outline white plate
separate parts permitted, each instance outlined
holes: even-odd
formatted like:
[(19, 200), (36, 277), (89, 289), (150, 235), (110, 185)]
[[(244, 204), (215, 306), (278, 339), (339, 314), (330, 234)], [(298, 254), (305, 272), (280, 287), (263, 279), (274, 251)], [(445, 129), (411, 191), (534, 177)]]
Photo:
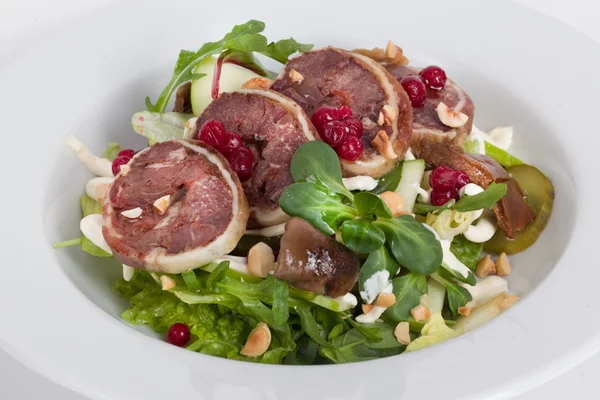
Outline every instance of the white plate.
[[(295, 3), (231, 1), (226, 4), (177, 1), (160, 7), (158, 2), (124, 2), (90, 19), (65, 28), (61, 34), (40, 44), (0, 74), (0, 131), (3, 136), (3, 189), (0, 202), (3, 213), (2, 247), (4, 251), (0, 297), (0, 345), (27, 365), (75, 390), (98, 399), (136, 398), (149, 400), (185, 396), (203, 398), (288, 399), (405, 398), (434, 399), (505, 398), (545, 381), (593, 354), (600, 347), (597, 290), (600, 273), (592, 251), (596, 248), (598, 152), (596, 94), (600, 92), (600, 82), (595, 78), (600, 67), (600, 49), (593, 42), (551, 20), (510, 3), (452, 2), (451, 6), (429, 2), (402, 4), (398, 1), (332, 4), (320, 0)], [(126, 306), (110, 289), (120, 271), (116, 265), (99, 261), (75, 249), (51, 250), (50, 243), (78, 236), (78, 197), (89, 175), (61, 145), (63, 134), (74, 133), (98, 153), (109, 140), (140, 148), (143, 142), (129, 127), (130, 114), (143, 108), (146, 94), (154, 99), (170, 76), (170, 70), (180, 48), (195, 49), (205, 41), (218, 39), (234, 25), (254, 17), (266, 21), (269, 39), (293, 36), (300, 41), (348, 48), (381, 46), (391, 37), (419, 64), (439, 64), (472, 95), (476, 105), (476, 122), (482, 129), (507, 123), (516, 126), (515, 154), (539, 167), (553, 179), (557, 192), (554, 214), (543, 236), (533, 248), (515, 258), (509, 286), (525, 298), (512, 309), (481, 329), (426, 350), (370, 362), (336, 366), (289, 367), (257, 365), (209, 357), (172, 347), (124, 324), (118, 316)]]

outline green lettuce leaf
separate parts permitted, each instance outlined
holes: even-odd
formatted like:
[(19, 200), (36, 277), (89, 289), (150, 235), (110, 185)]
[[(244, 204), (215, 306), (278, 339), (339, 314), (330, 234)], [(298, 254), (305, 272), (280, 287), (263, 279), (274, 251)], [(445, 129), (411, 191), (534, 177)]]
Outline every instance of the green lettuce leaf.
[[(80, 197), (80, 205), (82, 210), (83, 218), (91, 214), (102, 214), (102, 205), (98, 202), (90, 197), (86, 193)], [(82, 236), (80, 244), (81, 249), (86, 252), (94, 256), (99, 257), (108, 258), (113, 256), (109, 253), (97, 246), (86, 237)]]
[(434, 313), (431, 317), (427, 323), (426, 323), (421, 332), (421, 336), (412, 341), (406, 348), (406, 352), (416, 351), (432, 345), (438, 344), (457, 335), (451, 328), (449, 328), (446, 324), (440, 313)]

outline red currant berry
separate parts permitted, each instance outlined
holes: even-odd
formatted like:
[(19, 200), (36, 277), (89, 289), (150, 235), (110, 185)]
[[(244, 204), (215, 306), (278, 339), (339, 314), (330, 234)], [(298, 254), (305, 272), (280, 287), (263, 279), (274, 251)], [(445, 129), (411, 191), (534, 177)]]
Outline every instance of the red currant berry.
[(445, 204), (452, 199), (457, 197), (458, 195), (457, 191), (456, 190), (444, 191), (439, 191), (433, 190), (431, 193), (431, 202), (433, 206), (441, 206)]
[(198, 139), (211, 146), (217, 149), (226, 143), (227, 137), (227, 133), (224, 126), (222, 122), (217, 120), (208, 120), (201, 127), (198, 135)]
[(429, 178), (429, 183), (431, 187), (434, 191), (442, 192), (447, 191), (454, 190), (456, 185), (459, 172), (453, 169), (442, 165), (443, 166), (439, 166), (432, 171)]
[(325, 125), (320, 133), (323, 140), (325, 142), (334, 148), (341, 144), (345, 140), (348, 130), (346, 126), (342, 122), (338, 121), (331, 121)]
[(120, 151), (119, 151), (116, 157), (120, 157), (122, 156), (126, 157), (131, 158), (136, 154), (135, 150), (131, 149), (124, 149)]
[(419, 72), (419, 76), (420, 75), (424, 83), (428, 88), (436, 90), (440, 90), (444, 88), (447, 78), (445, 71), (441, 68), (437, 66), (433, 65), (425, 68)]
[(343, 159), (347, 161), (354, 162), (360, 157), (363, 152), (363, 146), (359, 138), (355, 136), (348, 135), (343, 143), (339, 146), (336, 149), (337, 154)]
[(363, 133), (363, 128), (364, 130), (362, 123), (357, 119), (353, 117), (349, 117), (341, 122), (348, 128), (348, 133), (353, 136), (356, 136), (357, 138), (361, 138)]
[(225, 144), (221, 146), (218, 150), (227, 158), (231, 152), (237, 148), (243, 145), (242, 139), (239, 134), (235, 133), (228, 132), (227, 135)]
[(455, 186), (456, 190), (459, 190), (465, 186), (469, 183), (470, 183), (470, 179), (468, 175), (463, 171), (459, 171), (457, 177)]
[(130, 161), (132, 157), (125, 156), (121, 156), (115, 158), (112, 163), (112, 169), (113, 175), (117, 175), (120, 171), (121, 166), (125, 165)]
[(343, 121), (349, 118), (353, 118), (353, 114), (350, 108), (349, 107), (344, 105), (345, 106), (341, 106), (338, 111), (338, 117), (340, 121)]
[(328, 123), (332, 121), (339, 121), (339, 113), (337, 109), (333, 107), (327, 106), (321, 106), (312, 114), (311, 121), (319, 133), (321, 133), (324, 126)]
[(251, 178), (253, 174), (253, 156), (251, 152), (248, 148), (244, 147), (238, 147), (230, 153), (228, 157), (227, 157), (232, 169), (238, 176), (241, 182), (244, 182)]
[(411, 102), (413, 108), (421, 108), (425, 105), (427, 98), (427, 90), (425, 85), (419, 77), (412, 75), (408, 75), (403, 77), (400, 81), (401, 85), (407, 93)]
[(169, 329), (167, 335), (167, 339), (169, 343), (179, 347), (183, 347), (189, 340), (191, 335), (189, 327), (185, 324), (181, 323), (174, 323)]

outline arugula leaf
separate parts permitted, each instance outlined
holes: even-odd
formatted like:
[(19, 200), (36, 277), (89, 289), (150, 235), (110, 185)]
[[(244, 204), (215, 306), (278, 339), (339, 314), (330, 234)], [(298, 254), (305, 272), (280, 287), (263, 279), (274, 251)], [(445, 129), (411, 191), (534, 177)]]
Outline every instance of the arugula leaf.
[(208, 288), (212, 288), (214, 283), (221, 281), (225, 277), (230, 266), (230, 261), (221, 261), (216, 267), (216, 268), (211, 271), (209, 276), (206, 281), (206, 285)]
[(455, 199), (448, 200), (448, 202), (441, 206), (434, 206), (426, 204), (420, 203), (415, 203), (413, 211), (416, 214), (425, 215), (423, 214), (432, 213), (440, 214), (442, 212), (453, 207), (456, 203)]
[(380, 334), (380, 328), (379, 324), (364, 324), (359, 322), (352, 318), (348, 318), (347, 320), (351, 326), (368, 340), (374, 343), (382, 341), (383, 339)]
[(289, 38), (270, 43), (264, 50), (258, 52), (268, 57), (278, 61), (283, 64), (286, 64), (289, 60), (289, 56), (297, 52), (302, 53), (306, 52), (312, 49), (314, 45), (310, 44), (303, 44), (298, 42), (292, 38)]
[(255, 33), (253, 34), (247, 34), (233, 38), (223, 45), (223, 50), (234, 50), (246, 53), (257, 52), (264, 51), (267, 47), (267, 40), (265, 36), (261, 34)]
[(199, 290), (201, 287), (199, 282), (194, 271), (192, 270), (188, 270), (190, 271), (184, 271), (181, 275), (188, 289), (193, 290)]
[(492, 182), (489, 187), (482, 192), (472, 196), (466, 195), (464, 196), (457, 202), (453, 199), (440, 207), (416, 203), (413, 211), (417, 214), (421, 214), (434, 213), (439, 214), (448, 209), (463, 212), (473, 211), (481, 209), (491, 209), (499, 200), (503, 198), (507, 190), (506, 184)]
[(450, 268), (448, 268), (446, 264), (442, 264), (442, 268), (440, 268), (437, 272), (439, 275), (447, 279), (454, 279), (460, 282), (465, 283), (469, 285), (474, 286), (477, 282), (473, 272), (469, 271), (466, 277), (454, 270)]
[(307, 335), (316, 343), (324, 347), (333, 347), (325, 338), (326, 334), (323, 329), (319, 325), (315, 319), (309, 307), (297, 307), (296, 311), (300, 317), (302, 328)]
[(355, 195), (354, 202), (359, 215), (363, 217), (371, 218), (375, 219), (376, 217), (387, 218), (392, 218), (392, 213), (390, 209), (380, 197), (375, 194), (368, 192), (360, 192)]
[(290, 169), (295, 182), (299, 182), (306, 179), (311, 176), (316, 177), (330, 192), (343, 195), (349, 199), (354, 201), (354, 196), (343, 184), (340, 164), (338, 156), (332, 148), (324, 142), (315, 140), (307, 142), (298, 148), (293, 156)]
[(278, 74), (265, 68), (259, 60), (251, 53), (241, 52), (243, 51), (228, 50), (226, 57), (223, 61), (223, 63), (229, 63), (237, 65), (254, 72), (259, 75), (271, 79), (275, 79), (278, 75)]
[(336, 363), (342, 363), (355, 362), (376, 359), (396, 355), (401, 353), (405, 347), (398, 342), (393, 333), (394, 327), (385, 323), (372, 324), (377, 327), (381, 335), (381, 340), (377, 342), (370, 341), (356, 329), (352, 329), (344, 334), (336, 337), (331, 342), (331, 347), (319, 347), (319, 353), (323, 356)]
[(397, 261), (403, 266), (413, 272), (425, 275), (435, 272), (442, 263), (442, 249), (440, 244), (433, 233), (410, 215), (404, 215), (397, 218), (389, 219), (378, 219), (374, 224), (384, 231), (392, 254)]
[(472, 211), (482, 209), (491, 209), (499, 200), (503, 198), (507, 191), (507, 187), (506, 184), (492, 182), (486, 190), (476, 195), (470, 196), (466, 195), (461, 198), (451, 209), (462, 212)]
[(291, 216), (298, 216), (308, 221), (319, 230), (328, 235), (334, 234), (338, 227), (343, 221), (353, 219), (356, 215), (355, 209), (342, 203), (338, 196), (331, 195), (318, 190), (315, 184), (304, 182), (291, 184), (282, 194), (279, 201), (280, 206), (285, 213)]
[(373, 252), (382, 247), (385, 242), (385, 234), (381, 229), (374, 225), (373, 221), (365, 220), (367, 219), (360, 219), (348, 220), (343, 222), (341, 226), (341, 234), (345, 245), (356, 252), (368, 254)]
[(318, 356), (318, 350), (319, 346), (307, 335), (303, 335), (296, 343), (296, 348), (285, 357), (283, 363), (287, 365), (314, 365)]
[(287, 323), (289, 316), (289, 309), (288, 302), (289, 292), (288, 285), (286, 282), (279, 280), (275, 280), (274, 284), (273, 293), (273, 303), (272, 307), (274, 314), (275, 322), (279, 324), (283, 324)]
[(335, 338), (343, 334), (346, 329), (346, 325), (342, 323), (335, 326), (334, 327), (330, 332), (328, 336), (327, 340), (330, 341)]
[(149, 97), (146, 97), (146, 105), (149, 111), (161, 113), (165, 111), (172, 94), (180, 85), (188, 81), (199, 78), (198, 74), (193, 74), (192, 71), (196, 64), (208, 57), (222, 51), (224, 45), (232, 43), (232, 47), (237, 40), (240, 41), (242, 36), (255, 34), (263, 31), (265, 27), (265, 23), (255, 20), (251, 20), (244, 24), (235, 26), (230, 33), (226, 34), (222, 39), (216, 42), (207, 42), (196, 52), (182, 50), (179, 55), (177, 62), (174, 69), (172, 78), (163, 90), (155, 103), (152, 103)]
[(358, 278), (359, 291), (362, 298), (366, 303), (371, 304), (376, 298), (369, 296), (369, 293), (365, 292), (365, 282), (376, 273), (382, 271), (389, 271), (389, 277), (394, 277), (397, 273), (399, 268), (398, 263), (394, 260), (385, 246), (381, 246), (378, 250), (370, 253), (360, 270), (359, 279)]
[(444, 278), (444, 277), (437, 273), (433, 273), (431, 277), (446, 287), (448, 301), (448, 305), (452, 314), (455, 319), (458, 317), (458, 308), (465, 306), (468, 302), (472, 300), (472, 296), (468, 290), (458, 285), (449, 279)]
[(113, 161), (116, 157), (118, 153), (122, 150), (122, 148), (120, 144), (115, 142), (109, 142), (106, 150), (103, 152), (102, 157), (108, 159), (109, 161)]
[(395, 191), (398, 186), (402, 176), (403, 162), (400, 162), (398, 166), (394, 169), (379, 179), (377, 187), (371, 192), (375, 194), (380, 194), (387, 191)]
[(481, 253), (483, 249), (483, 243), (475, 243), (470, 241), (463, 236), (465, 235), (458, 235), (453, 238), (450, 248), (450, 250), (461, 262), (472, 270), (476, 270), (475, 269), (481, 257)]
[(393, 292), (396, 297), (396, 304), (389, 308), (384, 312), (383, 317), (386, 321), (391, 321), (396, 323), (409, 320), (411, 317), (410, 310), (420, 303), (421, 296), (427, 293), (428, 289), (426, 276), (409, 272), (408, 274), (392, 280), (393, 288)]

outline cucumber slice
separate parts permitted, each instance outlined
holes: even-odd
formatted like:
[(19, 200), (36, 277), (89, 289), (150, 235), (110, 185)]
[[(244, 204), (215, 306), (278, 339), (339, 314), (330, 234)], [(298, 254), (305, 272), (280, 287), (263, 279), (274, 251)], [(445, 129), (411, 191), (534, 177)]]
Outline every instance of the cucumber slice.
[(403, 196), (405, 200), (405, 210), (412, 213), (416, 199), (425, 170), (425, 162), (421, 159), (416, 160), (404, 161), (402, 165), (402, 175), (399, 183), (395, 191)]
[(554, 187), (549, 179), (535, 167), (523, 164), (511, 167), (506, 169), (508, 173), (512, 175), (527, 194), (526, 201), (536, 213), (536, 217), (534, 221), (530, 223), (524, 232), (517, 232), (514, 240), (508, 240), (499, 229), (494, 236), (489, 241), (484, 244), (484, 248), (487, 252), (514, 254), (523, 251), (532, 245), (536, 241), (548, 222), (552, 211), (554, 198)]
[[(211, 91), (215, 64), (218, 57), (214, 56), (206, 59), (198, 64), (195, 68), (194, 73), (206, 74), (207, 75), (197, 80), (192, 80), (191, 95), (191, 100), (193, 112), (195, 116), (199, 116), (212, 101)], [(219, 92), (222, 93), (241, 89), (242, 85), (249, 80), (260, 76), (253, 72), (237, 65), (230, 63), (224, 63), (222, 67), (219, 85)]]

